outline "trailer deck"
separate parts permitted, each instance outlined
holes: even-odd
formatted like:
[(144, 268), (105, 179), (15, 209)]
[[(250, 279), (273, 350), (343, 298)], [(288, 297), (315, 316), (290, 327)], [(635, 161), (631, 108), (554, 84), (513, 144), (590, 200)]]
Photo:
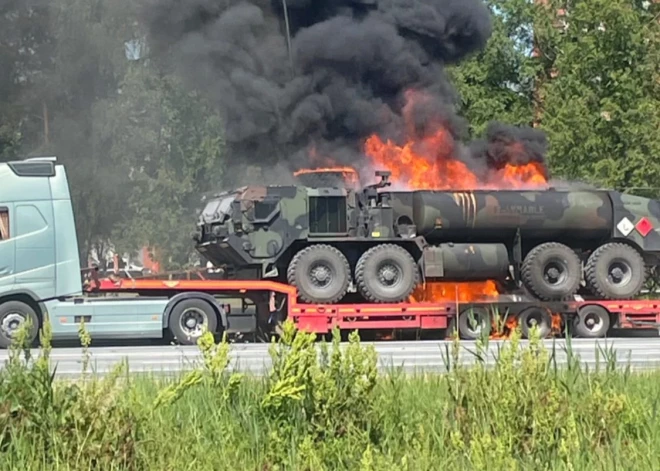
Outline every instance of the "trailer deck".
[[(104, 294), (130, 293), (142, 296), (172, 296), (182, 293), (203, 293), (215, 297), (226, 312), (230, 328), (233, 319), (246, 314), (246, 306), (256, 306), (255, 315), (277, 313), (281, 319), (289, 318), (302, 330), (326, 335), (335, 327), (345, 330), (373, 331), (378, 330), (414, 330), (419, 331), (446, 330), (456, 326), (464, 339), (477, 338), (480, 329), (467, 330), (461, 316), (488, 315), (492, 322), (498, 314), (503, 325), (512, 320), (522, 325), (524, 335), (534, 324), (556, 333), (563, 326), (574, 323), (576, 318), (585, 317), (584, 323), (591, 323), (591, 328), (582, 331), (580, 336), (603, 337), (612, 328), (660, 328), (660, 299), (607, 301), (577, 298), (571, 301), (545, 302), (514, 295), (504, 295), (494, 298), (468, 302), (446, 300), (435, 302), (411, 302), (392, 304), (334, 304), (326, 305), (298, 303), (296, 289), (288, 284), (263, 280), (224, 280), (206, 279), (198, 273), (198, 279), (159, 279), (155, 278), (135, 279), (122, 278), (93, 280), (88, 291)], [(232, 308), (230, 304), (222, 304), (222, 299), (241, 299), (243, 308)], [(229, 328), (234, 331), (241, 329)]]

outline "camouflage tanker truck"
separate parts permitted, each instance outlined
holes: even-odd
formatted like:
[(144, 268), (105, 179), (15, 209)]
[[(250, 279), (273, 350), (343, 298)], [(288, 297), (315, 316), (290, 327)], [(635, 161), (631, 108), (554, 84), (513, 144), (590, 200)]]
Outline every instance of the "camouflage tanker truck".
[(253, 279), (274, 278), (295, 285), (302, 301), (310, 303), (337, 303), (349, 292), (356, 292), (369, 302), (391, 303), (406, 300), (422, 281), (459, 281), (496, 280), (507, 289), (524, 289), (538, 299), (549, 301), (567, 299), (583, 289), (600, 299), (629, 299), (639, 294), (646, 280), (649, 267), (658, 265), (660, 250), (660, 202), (609, 190), (545, 191), (391, 191), (388, 172), (375, 172), (382, 180), (376, 184), (357, 189), (338, 184), (326, 186), (250, 186), (216, 195), (205, 203), (194, 238), (198, 251), (217, 266), (224, 266), (229, 276)]

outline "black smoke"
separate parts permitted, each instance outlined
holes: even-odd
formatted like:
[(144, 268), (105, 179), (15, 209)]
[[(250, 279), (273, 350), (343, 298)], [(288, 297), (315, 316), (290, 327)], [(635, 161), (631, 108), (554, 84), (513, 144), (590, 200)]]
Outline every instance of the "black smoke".
[[(286, 0), (289, 30), (291, 34), (291, 56), (288, 50), (283, 0), (145, 0), (147, 4), (143, 12), (154, 58), (182, 73), (192, 87), (201, 90), (219, 106), (226, 124), (226, 138), (236, 161), (264, 166), (285, 164), (292, 169), (314, 165), (314, 158), (320, 153), (349, 165), (360, 161), (363, 142), (371, 133), (400, 142), (412, 132), (420, 136), (433, 131), (434, 126), (442, 125), (458, 140), (464, 139), (468, 126), (455, 110), (457, 96), (444, 71), (444, 65), (458, 61), (483, 48), (491, 33), (490, 11), (481, 0)], [(520, 135), (532, 151), (528, 156), (518, 152), (516, 159), (543, 158), (536, 136), (528, 139), (524, 131), (502, 128), (492, 132), (484, 143), (477, 143), (460, 154), (484, 159), (491, 165), (499, 165), (506, 156), (501, 150), (506, 137)], [(423, 96), (405, 120), (406, 93), (411, 90)]]
[(518, 165), (533, 162), (544, 164), (548, 145), (546, 134), (534, 128), (524, 127), (517, 127), (501, 123), (492, 122), (487, 128), (485, 139), (471, 143), (470, 149), (473, 156), (487, 162), (489, 168), (500, 169), (508, 163)]

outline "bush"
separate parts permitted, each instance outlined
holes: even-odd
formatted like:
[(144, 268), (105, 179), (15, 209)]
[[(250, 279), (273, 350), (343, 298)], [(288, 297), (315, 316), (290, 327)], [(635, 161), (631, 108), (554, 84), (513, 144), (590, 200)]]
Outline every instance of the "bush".
[[(126, 366), (123, 362), (101, 381), (70, 383), (56, 383), (50, 369), (50, 325), (45, 323), (41, 336), (42, 348), (39, 356), (35, 360), (31, 356), (25, 329), (20, 331), (11, 349), (6, 367), (0, 371), (0, 427), (2, 434), (0, 445), (3, 451), (3, 460), (7, 459), (11, 463), (39, 463), (48, 470), (64, 463), (72, 469), (106, 469), (117, 466), (127, 469), (138, 469), (140, 464), (137, 455), (137, 444), (141, 438), (141, 427), (144, 417), (131, 401), (128, 387), (117, 382)], [(81, 339), (85, 344), (89, 338), (82, 335)]]
[[(208, 333), (199, 342), (202, 366), (175, 379), (122, 375), (127, 365), (121, 365), (101, 380), (88, 373), (86, 360), (83, 378), (75, 382), (55, 381), (48, 365), (49, 349), (47, 325), (44, 334), (45, 346), (34, 360), (18, 339), (5, 369), (0, 372), (1, 469), (216, 469), (229, 466), (237, 469), (286, 470), (358, 469), (362, 470), (509, 469), (652, 469), (659, 458), (660, 427), (655, 419), (660, 388), (659, 373), (639, 374), (616, 370), (606, 351), (605, 371), (584, 371), (575, 357), (561, 370), (553, 362), (554, 351), (545, 349), (537, 337), (523, 347), (518, 332), (501, 350), (493, 367), (482, 361), (468, 368), (458, 363), (459, 340), (447, 352), (447, 373), (404, 375), (400, 370), (378, 375), (375, 349), (361, 345), (357, 333), (351, 333), (348, 344), (341, 344), (336, 330), (331, 345), (317, 344), (313, 335), (298, 332), (287, 322), (280, 340), (270, 346), (272, 369), (265, 378), (248, 377), (228, 370), (231, 349), (225, 340), (216, 346)], [(486, 343), (478, 343), (475, 356), (484, 360)], [(83, 328), (80, 335), (85, 346), (90, 345)]]

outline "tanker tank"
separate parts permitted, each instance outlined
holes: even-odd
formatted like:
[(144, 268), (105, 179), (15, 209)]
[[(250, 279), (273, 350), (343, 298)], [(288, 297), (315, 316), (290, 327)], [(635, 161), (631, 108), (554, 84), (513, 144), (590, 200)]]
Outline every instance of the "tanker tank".
[(459, 241), (464, 242), (496, 242), (505, 243), (512, 240), (519, 228), (522, 240), (535, 243), (554, 240), (564, 240), (576, 245), (587, 245), (609, 238), (612, 230), (613, 211), (612, 202), (607, 191), (537, 191), (485, 190), (458, 192), (422, 190), (410, 192), (392, 192), (390, 197), (397, 222), (410, 221), (416, 226), (417, 234), (424, 237), (430, 244)]

